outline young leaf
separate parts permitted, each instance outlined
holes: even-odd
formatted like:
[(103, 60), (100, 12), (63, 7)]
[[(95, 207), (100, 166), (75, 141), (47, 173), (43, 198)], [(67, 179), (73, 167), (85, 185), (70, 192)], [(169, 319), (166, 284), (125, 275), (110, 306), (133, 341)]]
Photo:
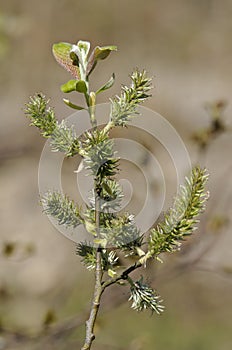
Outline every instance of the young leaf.
[(78, 110), (83, 110), (84, 108), (84, 107), (76, 105), (71, 102), (67, 99), (63, 99), (64, 103), (71, 108)]
[(78, 80), (71, 80), (61, 86), (60, 88), (62, 92), (67, 93), (69, 93), (73, 91), (76, 91), (77, 81)]
[(112, 87), (115, 81), (115, 74), (113, 73), (111, 77), (108, 81), (107, 83), (106, 83), (96, 91), (96, 94), (98, 94), (102, 92), (107, 90), (108, 89)]
[(92, 52), (89, 58), (87, 67), (86, 72), (87, 76), (89, 76), (91, 72), (92, 72), (96, 65), (98, 60), (102, 60), (106, 58), (107, 58), (111, 51), (117, 51), (117, 47), (115, 46), (107, 46), (101, 47), (97, 46)]
[(85, 94), (87, 92), (87, 88), (86, 83), (82, 80), (71, 80), (61, 86), (61, 91), (65, 93), (69, 93), (73, 91), (77, 91)]
[(112, 269), (108, 269), (108, 271), (107, 272), (109, 277), (114, 278), (115, 278), (116, 275), (117, 277), (117, 273)]
[(100, 60), (100, 59), (102, 60), (106, 58), (107, 58), (111, 51), (116, 51), (117, 49), (117, 47), (115, 46), (109, 46), (101, 47), (97, 46), (94, 50), (94, 56), (95, 60)]
[[(76, 63), (77, 61), (80, 68), (80, 75), (83, 76), (83, 72), (85, 75), (88, 58), (88, 55), (90, 47), (90, 43), (86, 41), (80, 41), (82, 40), (78, 41), (77, 45), (72, 45), (72, 49), (70, 54), (72, 58), (74, 58)], [(80, 66), (79, 64), (80, 62)]]
[(57, 62), (69, 72), (71, 73), (71, 75), (77, 79), (80, 79), (80, 72), (78, 67), (77, 64), (76, 66), (77, 62), (73, 60), (70, 56), (70, 55), (72, 48), (73, 45), (69, 43), (59, 42), (61, 43), (57, 43), (52, 46), (52, 51), (55, 58)]

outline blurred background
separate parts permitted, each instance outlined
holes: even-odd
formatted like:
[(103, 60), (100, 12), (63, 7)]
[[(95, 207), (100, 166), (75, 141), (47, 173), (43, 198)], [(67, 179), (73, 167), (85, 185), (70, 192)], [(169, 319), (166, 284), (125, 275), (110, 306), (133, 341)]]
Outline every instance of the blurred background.
[[(31, 94), (42, 91), (50, 99), (59, 119), (67, 117), (71, 112), (62, 102), (63, 95), (58, 87), (71, 77), (55, 61), (51, 53), (52, 43), (63, 41), (74, 43), (81, 39), (90, 41), (92, 46), (117, 45), (119, 50), (99, 65), (93, 75), (93, 89), (104, 83), (114, 71), (117, 81), (112, 89), (99, 96), (99, 102), (103, 102), (120, 91), (121, 84), (130, 82), (128, 76), (135, 67), (145, 68), (154, 79), (153, 98), (145, 105), (160, 113), (174, 126), (185, 143), (193, 164), (197, 161), (207, 167), (211, 175), (209, 185), (211, 197), (197, 233), (184, 247), (182, 251), (164, 259), (164, 266), (148, 267), (148, 279), (164, 298), (167, 311), (160, 317), (148, 313), (138, 314), (130, 309), (127, 290), (112, 287), (104, 299), (96, 329), (97, 338), (93, 349), (118, 349), (227, 350), (232, 348), (231, 328), (232, 324), (232, 312), (231, 201), (232, 197), (231, 176), (232, 163), (231, 156), (232, 142), (231, 138), (232, 42), (232, 2), (228, 0), (149, 0), (145, 1), (69, 0), (49, 0), (45, 2), (32, 0), (0, 0), (0, 186), (0, 350), (80, 349), (84, 334), (84, 323), (88, 312), (94, 275), (84, 269), (75, 253), (75, 244), (56, 231), (42, 211), (39, 202), (37, 179), (39, 161), (44, 142), (35, 128), (29, 128), (23, 109)], [(66, 165), (65, 171), (73, 178), (74, 162)], [(215, 117), (220, 126), (215, 128)], [(171, 172), (167, 180), (172, 183)]]

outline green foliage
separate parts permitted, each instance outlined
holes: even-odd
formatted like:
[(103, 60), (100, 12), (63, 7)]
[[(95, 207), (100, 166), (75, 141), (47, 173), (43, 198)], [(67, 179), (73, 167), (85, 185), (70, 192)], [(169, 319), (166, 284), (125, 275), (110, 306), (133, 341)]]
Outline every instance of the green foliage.
[(206, 201), (208, 197), (208, 193), (205, 193), (205, 185), (208, 178), (208, 175), (205, 169), (201, 169), (196, 167), (192, 170), (192, 174), (190, 178), (186, 178), (185, 185), (181, 187), (179, 195), (175, 199), (173, 207), (166, 213), (163, 221), (158, 224), (156, 228), (151, 230), (151, 233), (149, 245), (149, 252), (151, 256), (157, 256), (161, 253), (168, 252), (172, 252), (180, 248), (181, 242), (185, 237), (189, 235), (195, 230), (195, 226), (198, 222), (197, 217), (204, 209)]
[[(62, 42), (53, 45), (52, 51), (54, 56), (58, 63), (68, 71), (76, 80), (71, 80), (67, 83), (61, 86), (61, 90), (66, 93), (73, 91), (77, 91), (86, 95), (87, 105), (89, 106), (90, 104), (88, 100), (89, 95), (88, 88), (88, 80), (89, 76), (96, 66), (99, 60), (103, 60), (108, 57), (111, 51), (116, 51), (118, 47), (114, 46), (95, 47), (89, 57), (90, 44), (89, 42), (79, 40), (76, 46), (69, 43)], [(98, 90), (97, 93), (103, 92), (112, 86), (114, 82), (114, 74), (111, 79)]]

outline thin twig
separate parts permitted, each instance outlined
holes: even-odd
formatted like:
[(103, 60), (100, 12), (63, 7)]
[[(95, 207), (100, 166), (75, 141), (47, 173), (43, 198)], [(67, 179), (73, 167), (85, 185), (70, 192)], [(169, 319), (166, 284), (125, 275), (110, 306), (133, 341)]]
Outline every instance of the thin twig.
[(104, 282), (102, 286), (103, 288), (104, 289), (110, 286), (111, 285), (116, 283), (120, 281), (121, 280), (125, 280), (127, 279), (129, 274), (138, 268), (139, 268), (143, 265), (139, 262), (136, 262), (135, 264), (129, 267), (125, 270), (118, 276), (114, 278), (108, 280)]

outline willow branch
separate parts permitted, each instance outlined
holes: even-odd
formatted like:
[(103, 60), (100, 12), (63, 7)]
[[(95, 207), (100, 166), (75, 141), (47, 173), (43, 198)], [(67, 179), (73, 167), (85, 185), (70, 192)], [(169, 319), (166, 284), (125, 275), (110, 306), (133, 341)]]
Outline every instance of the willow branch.
[(101, 283), (102, 278), (101, 257), (101, 252), (100, 247), (97, 252), (96, 270), (95, 273), (95, 280), (94, 295), (90, 312), (90, 314), (89, 318), (86, 322), (86, 333), (85, 342), (81, 350), (89, 350), (91, 347), (92, 343), (95, 338), (94, 331), (94, 327), (99, 309), (101, 297), (103, 292), (103, 289)]
[[(95, 281), (94, 294), (89, 318), (86, 322), (86, 333), (85, 342), (81, 350), (89, 350), (91, 347), (92, 343), (95, 338), (94, 331), (94, 327), (99, 309), (101, 297), (104, 290), (102, 286), (102, 279), (103, 273), (101, 259), (102, 261), (101, 254), (101, 247), (99, 246), (96, 253), (96, 262), (95, 277)], [(99, 236), (100, 224), (100, 204), (97, 191), (96, 189), (97, 185), (95, 181), (95, 212), (96, 234), (98, 238)]]

